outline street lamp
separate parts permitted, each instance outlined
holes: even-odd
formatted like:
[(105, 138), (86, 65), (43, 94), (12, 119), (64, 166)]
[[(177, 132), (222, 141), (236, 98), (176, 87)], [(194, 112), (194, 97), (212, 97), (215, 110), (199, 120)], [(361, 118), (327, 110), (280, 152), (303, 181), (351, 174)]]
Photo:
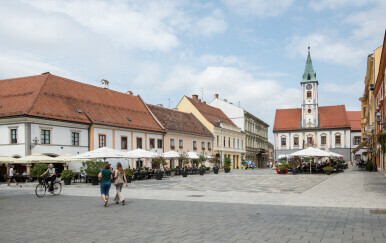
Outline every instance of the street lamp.
[(376, 114), (376, 120), (378, 123), (379, 125), (382, 117), (382, 116), (380, 112), (378, 111)]

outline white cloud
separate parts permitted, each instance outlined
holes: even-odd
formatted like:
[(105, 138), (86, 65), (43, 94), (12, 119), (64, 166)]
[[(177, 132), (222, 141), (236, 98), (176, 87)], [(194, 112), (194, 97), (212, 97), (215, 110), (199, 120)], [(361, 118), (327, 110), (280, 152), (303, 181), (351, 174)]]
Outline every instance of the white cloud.
[(333, 39), (332, 38), (322, 34), (313, 34), (306, 36), (295, 36), (290, 39), (287, 45), (286, 49), (290, 56), (307, 56), (307, 46), (310, 45), (311, 49), (312, 58), (322, 60), (328, 62), (341, 64), (349, 66), (354, 66), (361, 62), (366, 56), (366, 50), (352, 46), (350, 44), (347, 40)]
[(278, 16), (285, 12), (292, 4), (294, 0), (222, 0), (228, 7), (230, 9), (241, 15), (247, 15), (259, 17), (263, 18), (266, 17), (273, 17)]
[(217, 9), (210, 15), (200, 19), (196, 22), (192, 31), (198, 35), (201, 35), (205, 37), (209, 37), (215, 34), (222, 33), (227, 30), (227, 24), (221, 11), (221, 10)]
[(339, 83), (339, 81), (338, 81), (334, 83), (328, 82), (330, 83), (321, 83), (320, 86), (320, 90), (329, 93), (340, 93), (345, 95), (349, 95), (354, 94), (352, 95), (360, 96), (361, 92), (364, 88), (364, 83), (363, 81), (359, 81), (352, 83), (349, 85)]
[(378, 0), (314, 0), (309, 3), (310, 7), (317, 11), (320, 11), (325, 9), (329, 9), (334, 10), (345, 7), (353, 7), (351, 6), (360, 7), (369, 4), (369, 3), (378, 2)]
[[(24, 3), (28, 4), (37, 10), (49, 15), (54, 15), (65, 16), (78, 25), (83, 27), (103, 39), (108, 40), (118, 47), (123, 47), (129, 49), (139, 48), (143, 50), (150, 51), (156, 50), (163, 51), (167, 51), (179, 45), (179, 41), (176, 34), (176, 26), (184, 26), (184, 20), (183, 15), (179, 9), (177, 3), (172, 1), (148, 1), (135, 3), (131, 1), (100, 1), (83, 0), (49, 1), (37, 0), (35, 1), (25, 1)], [(52, 31), (47, 32), (52, 34)]]

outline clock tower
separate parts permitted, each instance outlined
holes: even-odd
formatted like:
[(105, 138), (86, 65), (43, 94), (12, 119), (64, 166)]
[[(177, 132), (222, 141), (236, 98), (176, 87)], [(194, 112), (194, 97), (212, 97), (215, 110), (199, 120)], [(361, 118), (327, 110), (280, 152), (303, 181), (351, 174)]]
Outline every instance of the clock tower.
[(310, 47), (308, 47), (308, 55), (306, 63), (305, 69), (301, 83), (302, 89), (302, 112), (301, 127), (306, 129), (309, 128), (319, 128), (318, 100), (318, 82), (316, 78), (316, 74), (313, 68), (310, 53)]

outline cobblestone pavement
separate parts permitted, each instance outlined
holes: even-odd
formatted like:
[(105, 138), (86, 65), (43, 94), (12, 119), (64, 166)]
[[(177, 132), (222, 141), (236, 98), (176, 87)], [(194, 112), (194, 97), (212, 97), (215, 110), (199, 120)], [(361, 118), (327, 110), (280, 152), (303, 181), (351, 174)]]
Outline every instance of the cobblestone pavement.
[[(84, 184), (78, 184), (64, 187), (61, 195), (38, 198), (34, 195), (34, 183), (26, 184), (21, 187), (0, 185), (0, 216), (4, 220), (0, 230), (0, 242), (49, 242), (54, 241), (93, 242), (262, 242), (386, 242), (386, 179), (380, 174), (349, 169), (344, 173), (332, 176), (320, 175), (276, 175), (270, 170), (237, 171), (227, 174), (168, 178), (161, 181), (147, 181), (131, 183), (123, 192), (128, 204), (124, 206), (114, 204), (107, 208), (102, 206), (98, 187)], [(271, 185), (272, 189), (264, 190)], [(109, 193), (114, 194), (115, 188)]]

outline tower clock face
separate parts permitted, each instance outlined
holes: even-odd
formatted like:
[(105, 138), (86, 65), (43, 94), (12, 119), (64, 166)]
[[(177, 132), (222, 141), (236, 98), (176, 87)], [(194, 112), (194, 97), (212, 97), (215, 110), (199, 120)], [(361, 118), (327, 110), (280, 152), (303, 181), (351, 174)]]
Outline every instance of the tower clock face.
[(306, 87), (307, 90), (311, 90), (312, 89), (312, 85), (311, 84), (307, 84)]

